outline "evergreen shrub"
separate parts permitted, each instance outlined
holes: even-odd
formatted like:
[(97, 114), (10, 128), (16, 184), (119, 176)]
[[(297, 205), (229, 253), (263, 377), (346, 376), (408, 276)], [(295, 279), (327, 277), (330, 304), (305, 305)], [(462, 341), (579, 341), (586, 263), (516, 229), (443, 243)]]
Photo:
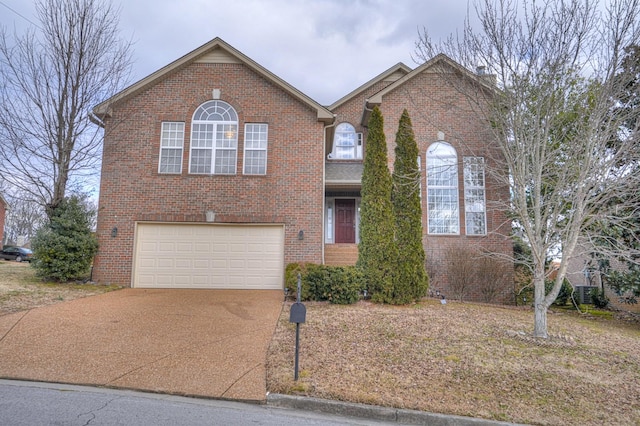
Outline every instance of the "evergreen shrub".
[(32, 242), (34, 257), (33, 265), (37, 274), (40, 278), (64, 282), (88, 278), (93, 260), (98, 248), (97, 239), (91, 229), (91, 222), (95, 212), (91, 211), (82, 197), (73, 196), (64, 199), (50, 214), (49, 221), (38, 230)]
[(320, 265), (308, 263), (304, 264), (293, 263), (286, 266), (285, 277), (286, 286), (290, 294), (296, 297), (297, 287), (297, 277), (299, 272), (301, 277), (301, 301), (327, 301), (334, 304), (351, 304), (357, 302), (364, 287), (364, 281), (361, 271), (354, 266), (334, 266)]

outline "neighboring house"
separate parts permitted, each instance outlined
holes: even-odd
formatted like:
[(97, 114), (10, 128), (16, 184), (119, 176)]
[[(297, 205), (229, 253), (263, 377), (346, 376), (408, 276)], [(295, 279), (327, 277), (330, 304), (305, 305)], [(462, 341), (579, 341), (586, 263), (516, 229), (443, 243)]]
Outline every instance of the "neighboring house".
[[(496, 157), (486, 124), (477, 121), (456, 89), (446, 85), (435, 67), (448, 66), (459, 77), (489, 87), (488, 79), (465, 70), (445, 56), (439, 56), (413, 70), (402, 64), (396, 65), (328, 107), (319, 104), (217, 37), (94, 108), (95, 121), (105, 127), (105, 136), (97, 230), (100, 246), (94, 265), (94, 278), (102, 282), (144, 287), (283, 289), (284, 266), (293, 262), (356, 264), (361, 181), (370, 109), (379, 105), (384, 117), (390, 168), (394, 159), (394, 141), (400, 115), (406, 107), (412, 119), (420, 154), (425, 249), (435, 265), (441, 262), (445, 247), (479, 247), (505, 254), (511, 253), (511, 243), (507, 235), (511, 227), (503, 211), (486, 209), (492, 201), (508, 199), (508, 189), (497, 186), (483, 170)], [(435, 279), (446, 292), (446, 275)], [(511, 289), (512, 282), (504, 282), (504, 293)], [(468, 296), (480, 298), (473, 289)]]
[(4, 228), (6, 216), (6, 212), (7, 212), (9, 206), (7, 202), (4, 197), (0, 193), (0, 249), (4, 243)]

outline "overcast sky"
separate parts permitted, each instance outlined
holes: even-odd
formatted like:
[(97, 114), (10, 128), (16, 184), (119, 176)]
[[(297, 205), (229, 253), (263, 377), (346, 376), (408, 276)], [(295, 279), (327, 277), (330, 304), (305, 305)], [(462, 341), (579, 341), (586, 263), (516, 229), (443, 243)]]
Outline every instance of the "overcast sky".
[[(128, 0), (121, 3), (120, 29), (122, 37), (133, 41), (133, 83), (214, 38), (219, 37), (318, 102), (328, 105), (397, 63), (402, 62), (412, 68), (418, 66), (413, 59), (419, 29), (426, 27), (433, 39), (443, 38), (461, 28), (467, 11), (467, 0), (181, 0)], [(31, 0), (0, 0), (0, 24), (11, 28), (15, 25), (20, 30), (36, 21)]]

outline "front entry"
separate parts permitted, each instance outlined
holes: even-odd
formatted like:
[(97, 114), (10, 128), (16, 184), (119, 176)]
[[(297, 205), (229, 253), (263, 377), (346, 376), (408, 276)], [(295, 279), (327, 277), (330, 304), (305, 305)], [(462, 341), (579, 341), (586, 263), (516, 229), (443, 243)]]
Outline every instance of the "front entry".
[(355, 205), (355, 199), (335, 199), (336, 219), (335, 243), (355, 243), (356, 229), (355, 212), (356, 214)]

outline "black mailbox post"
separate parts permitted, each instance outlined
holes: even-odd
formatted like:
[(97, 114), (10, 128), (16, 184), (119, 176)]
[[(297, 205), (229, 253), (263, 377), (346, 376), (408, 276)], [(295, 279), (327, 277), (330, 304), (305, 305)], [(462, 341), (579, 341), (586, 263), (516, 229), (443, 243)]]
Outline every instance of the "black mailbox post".
[(302, 275), (298, 274), (297, 291), (297, 301), (291, 306), (290, 313), (290, 323), (296, 323), (296, 332), (295, 355), (294, 380), (298, 381), (299, 361), (299, 338), (300, 324), (305, 322), (306, 318), (306, 308), (304, 304), (300, 302), (301, 288), (301, 276)]

